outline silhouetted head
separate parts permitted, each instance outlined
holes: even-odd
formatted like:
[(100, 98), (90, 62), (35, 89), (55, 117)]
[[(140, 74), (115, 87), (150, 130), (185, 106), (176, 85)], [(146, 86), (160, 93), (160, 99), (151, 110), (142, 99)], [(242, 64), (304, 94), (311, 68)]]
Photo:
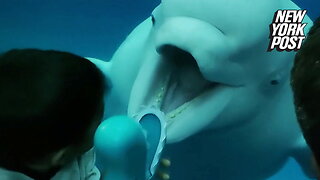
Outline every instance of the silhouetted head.
[(31, 49), (13, 50), (0, 55), (0, 166), (12, 170), (19, 171), (31, 176), (45, 176), (56, 172), (59, 168), (90, 149), (93, 145), (93, 136), (95, 131), (101, 120), (103, 113), (103, 96), (105, 88), (104, 77), (100, 70), (92, 63), (88, 60), (78, 56), (69, 53), (50, 50), (46, 51)]
[(303, 44), (302, 48), (298, 52), (295, 58), (295, 62), (292, 71), (292, 86), (294, 93), (297, 116), (305, 138), (314, 153), (314, 154), (319, 165), (320, 165), (320, 102), (320, 19), (319, 17), (310, 31), (307, 38)]

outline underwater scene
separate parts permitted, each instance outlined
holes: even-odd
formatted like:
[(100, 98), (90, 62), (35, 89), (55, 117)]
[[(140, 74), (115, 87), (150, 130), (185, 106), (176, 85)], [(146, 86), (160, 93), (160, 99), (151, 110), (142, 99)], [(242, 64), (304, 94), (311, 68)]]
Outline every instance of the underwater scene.
[[(320, 0), (169, 0), (116, 0), (66, 0), (0, 0), (0, 54), (13, 49), (37, 49), (65, 51), (87, 58), (103, 73), (108, 89), (105, 89), (103, 120), (95, 132), (96, 163), (101, 177), (79, 178), (91, 180), (99, 179), (106, 180), (289, 180), (305, 180), (316, 179), (320, 173), (313, 159), (312, 151), (306, 142), (296, 114), (294, 99), (291, 87), (292, 82), (290, 74), (294, 63), (295, 56), (308, 36), (309, 31), (320, 15)], [(60, 179), (78, 180), (73, 176), (65, 176)], [(0, 180), (10, 180), (9, 176), (2, 176), (0, 170)], [(315, 25), (312, 32), (319, 32), (320, 25)], [(3, 82), (0, 77), (0, 87), (4, 87)], [(0, 168), (4, 168), (0, 156)]]

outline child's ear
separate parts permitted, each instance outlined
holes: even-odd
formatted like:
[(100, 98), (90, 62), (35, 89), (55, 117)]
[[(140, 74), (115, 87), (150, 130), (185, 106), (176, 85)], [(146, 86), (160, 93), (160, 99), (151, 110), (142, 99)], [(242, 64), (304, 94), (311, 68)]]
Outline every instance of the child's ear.
[(60, 150), (53, 155), (51, 159), (51, 165), (58, 165), (65, 164), (67, 160), (66, 155), (70, 148), (71, 147), (68, 147), (64, 148)]
[(39, 171), (40, 172), (45, 172), (51, 168), (55, 166), (59, 166), (64, 164), (68, 161), (67, 156), (67, 152), (68, 152), (72, 149), (69, 147), (65, 148), (64, 148), (39, 160), (35, 162), (29, 163), (26, 164), (28, 168)]

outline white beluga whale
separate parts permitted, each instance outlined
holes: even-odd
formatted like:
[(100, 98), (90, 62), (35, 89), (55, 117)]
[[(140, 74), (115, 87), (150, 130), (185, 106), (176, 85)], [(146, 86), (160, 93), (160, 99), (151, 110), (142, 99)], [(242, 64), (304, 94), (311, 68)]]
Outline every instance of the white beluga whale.
[[(162, 0), (161, 4), (153, 11), (152, 16), (140, 24), (127, 38), (116, 52), (110, 62), (101, 62), (93, 60), (107, 75), (110, 79), (112, 88), (107, 98), (106, 115), (126, 114), (134, 118), (142, 111), (148, 108), (157, 109), (166, 114), (167, 128), (167, 144), (166, 156), (170, 157), (172, 161), (171, 178), (177, 180), (205, 180), (209, 179), (226, 180), (255, 180), (266, 179), (279, 171), (289, 157), (295, 158), (308, 176), (312, 176), (312, 170), (310, 161), (310, 152), (302, 136), (296, 120), (291, 90), (289, 83), (289, 74), (294, 56), (294, 52), (267, 52), (269, 41), (269, 26), (272, 21), (274, 13), (279, 9), (300, 9), (291, 0), (241, 0), (237, 1), (225, 0)], [(312, 25), (312, 21), (306, 16), (304, 22), (308, 23), (306, 30)]]

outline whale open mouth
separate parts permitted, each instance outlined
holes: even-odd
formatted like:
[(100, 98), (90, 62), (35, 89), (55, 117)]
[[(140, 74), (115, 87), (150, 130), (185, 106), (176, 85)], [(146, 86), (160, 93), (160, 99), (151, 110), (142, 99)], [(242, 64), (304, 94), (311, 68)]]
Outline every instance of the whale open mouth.
[[(164, 45), (159, 48), (158, 52), (161, 56), (161, 61), (166, 61), (167, 67), (170, 72), (165, 87), (161, 90), (165, 91), (160, 104), (160, 110), (167, 114), (171, 118), (182, 112), (188, 105), (191, 101), (207, 91), (217, 86), (218, 83), (211, 82), (205, 79), (202, 75), (199, 68), (196, 60), (191, 54), (176, 47), (169, 45)], [(179, 110), (176, 113), (175, 110)]]
[(209, 81), (203, 77), (196, 60), (190, 53), (172, 45), (163, 45), (157, 48), (159, 56), (147, 59), (143, 64), (135, 81), (131, 94), (128, 111), (128, 114), (133, 117), (138, 117), (141, 112), (148, 108), (157, 109), (165, 114), (167, 128), (168, 142), (178, 141), (206, 127), (219, 116), (232, 97), (233, 88), (225, 84)]

